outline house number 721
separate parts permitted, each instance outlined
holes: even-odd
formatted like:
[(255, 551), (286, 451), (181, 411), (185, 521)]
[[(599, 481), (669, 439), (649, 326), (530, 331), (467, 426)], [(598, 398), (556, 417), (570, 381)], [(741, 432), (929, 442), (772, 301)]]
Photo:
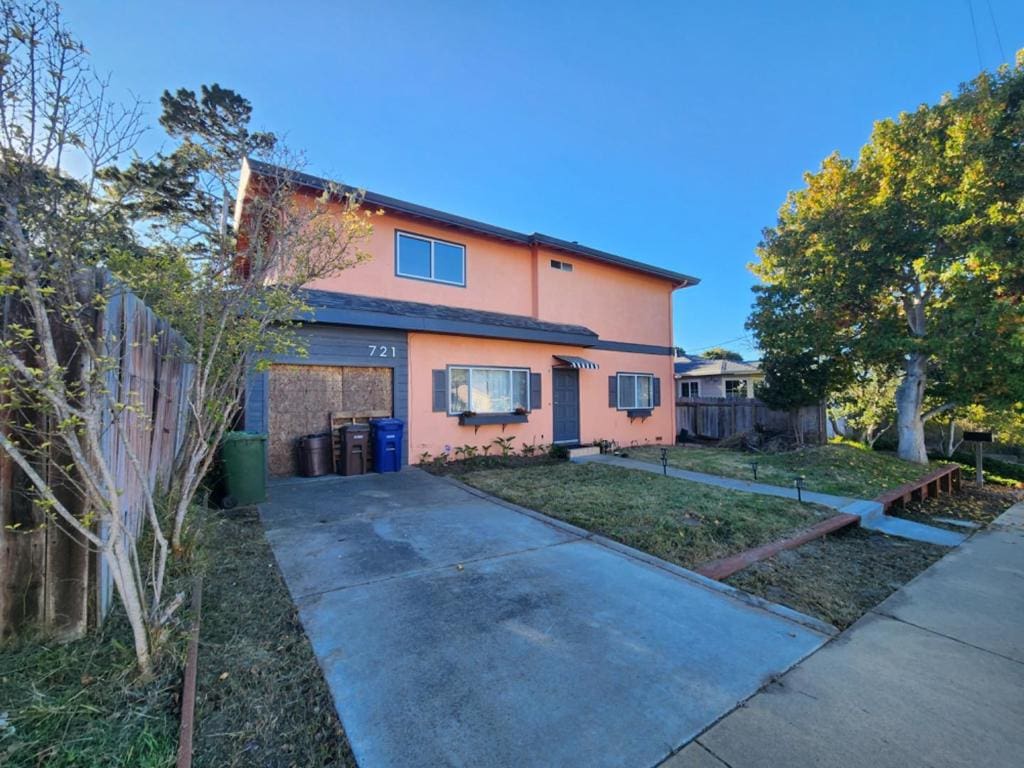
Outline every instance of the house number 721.
[(394, 346), (374, 345), (368, 345), (371, 357), (390, 358), (396, 357), (396, 349)]

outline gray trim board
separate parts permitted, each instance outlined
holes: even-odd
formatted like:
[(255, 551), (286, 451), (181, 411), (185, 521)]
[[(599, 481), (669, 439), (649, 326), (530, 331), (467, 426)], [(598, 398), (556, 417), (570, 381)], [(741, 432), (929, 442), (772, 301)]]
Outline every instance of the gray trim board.
[(578, 346), (594, 346), (595, 337), (587, 334), (541, 330), (534, 330), (462, 321), (390, 315), (382, 313), (359, 310), (333, 309), (317, 309), (310, 321), (320, 324), (369, 327), (501, 339), (532, 341), (551, 344), (566, 344)]
[(670, 356), (674, 355), (674, 347), (615, 341), (600, 339), (589, 345), (593, 349), (665, 356)]

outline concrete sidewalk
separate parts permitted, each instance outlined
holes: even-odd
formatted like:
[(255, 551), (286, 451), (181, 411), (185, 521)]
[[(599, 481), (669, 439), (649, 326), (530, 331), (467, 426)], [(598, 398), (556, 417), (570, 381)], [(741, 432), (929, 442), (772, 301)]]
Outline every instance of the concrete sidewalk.
[[(899, 537), (950, 547), (958, 546), (970, 535), (885, 515), (883, 505), (876, 501), (840, 496), (804, 490), (800, 496), (805, 501), (834, 509), (838, 512), (856, 515), (861, 518), (861, 527)], [(665, 472), (667, 476), (730, 490), (793, 499), (799, 498), (796, 489), (714, 475), (670, 467), (664, 470), (661, 466), (648, 462), (611, 455), (595, 455), (575, 459), (575, 463), (599, 463), (658, 474)]]
[(1024, 742), (1024, 502), (1008, 510), (996, 522), (903, 587), (839, 637), (716, 724), (663, 764), (663, 768), (753, 768), (757, 766), (837, 766), (891, 768), (975, 766), (1015, 768), (1023, 763)]

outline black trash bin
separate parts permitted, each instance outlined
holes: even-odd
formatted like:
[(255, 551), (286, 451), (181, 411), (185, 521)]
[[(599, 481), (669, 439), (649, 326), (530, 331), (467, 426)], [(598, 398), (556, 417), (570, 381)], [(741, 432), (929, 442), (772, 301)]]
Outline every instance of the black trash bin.
[(299, 474), (304, 477), (317, 477), (330, 473), (332, 468), (331, 439), (329, 433), (303, 436), (298, 441), (298, 454)]
[(367, 473), (369, 460), (370, 427), (365, 424), (349, 424), (341, 427), (341, 451), (339, 472), (344, 475), (355, 475)]

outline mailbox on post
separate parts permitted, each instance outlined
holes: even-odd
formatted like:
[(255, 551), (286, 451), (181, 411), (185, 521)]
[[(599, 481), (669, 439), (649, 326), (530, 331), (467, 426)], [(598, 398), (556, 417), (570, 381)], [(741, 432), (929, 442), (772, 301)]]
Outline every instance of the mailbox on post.
[(975, 446), (976, 476), (976, 484), (979, 488), (984, 485), (983, 472), (983, 444), (993, 442), (991, 431), (964, 431), (964, 441), (974, 442)]

